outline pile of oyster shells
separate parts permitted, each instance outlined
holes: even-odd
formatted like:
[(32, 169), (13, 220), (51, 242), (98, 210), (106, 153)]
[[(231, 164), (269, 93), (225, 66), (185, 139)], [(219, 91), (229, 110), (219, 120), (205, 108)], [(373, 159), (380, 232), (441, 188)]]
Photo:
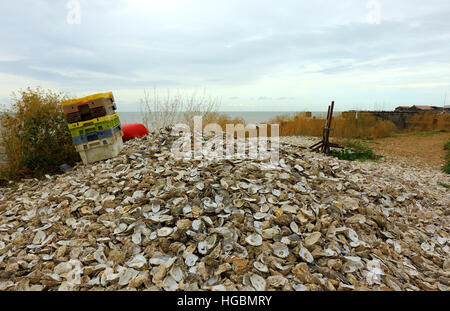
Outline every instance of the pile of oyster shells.
[(450, 194), (435, 181), (448, 177), (437, 173), (396, 167), (387, 163), (362, 163), (345, 161), (301, 149), (292, 144), (280, 144), (280, 165), (269, 169), (260, 160), (224, 159), (176, 160), (171, 154), (171, 144), (179, 137), (172, 136), (169, 129), (162, 129), (146, 137), (127, 142), (121, 154), (116, 158), (88, 165), (79, 165), (64, 175), (47, 176), (42, 180), (27, 180), (0, 188), (0, 290), (299, 290), (448, 290), (450, 283), (449, 212)]

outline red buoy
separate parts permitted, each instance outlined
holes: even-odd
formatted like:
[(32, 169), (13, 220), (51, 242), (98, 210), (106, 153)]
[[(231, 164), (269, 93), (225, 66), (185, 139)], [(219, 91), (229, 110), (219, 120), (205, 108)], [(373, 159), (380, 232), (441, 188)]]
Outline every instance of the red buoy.
[(124, 142), (135, 138), (144, 136), (149, 134), (149, 133), (146, 127), (142, 124), (134, 123), (136, 124), (123, 124), (122, 126), (123, 134), (124, 134), (122, 138)]

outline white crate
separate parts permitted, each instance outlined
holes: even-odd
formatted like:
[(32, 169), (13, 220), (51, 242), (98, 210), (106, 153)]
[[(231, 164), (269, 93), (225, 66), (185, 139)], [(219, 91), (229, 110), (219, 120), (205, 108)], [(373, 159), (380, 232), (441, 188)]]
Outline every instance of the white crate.
[(79, 153), (82, 160), (84, 164), (92, 163), (98, 161), (107, 159), (115, 157), (119, 154), (123, 147), (122, 137), (124, 132), (118, 131), (113, 137), (97, 140), (83, 144), (76, 145), (76, 148)]
[(87, 151), (87, 150), (101, 146), (112, 144), (116, 141), (116, 139), (123, 136), (123, 130), (120, 129), (119, 131), (114, 134), (114, 136), (106, 138), (96, 140), (84, 143), (78, 144), (75, 145), (75, 147), (78, 152), (83, 151)]

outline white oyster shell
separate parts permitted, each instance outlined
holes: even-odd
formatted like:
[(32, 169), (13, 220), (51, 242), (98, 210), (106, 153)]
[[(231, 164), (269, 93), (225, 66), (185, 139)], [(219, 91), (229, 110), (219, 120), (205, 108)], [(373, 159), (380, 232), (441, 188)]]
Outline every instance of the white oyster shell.
[(258, 234), (255, 233), (248, 236), (245, 240), (247, 243), (253, 246), (258, 246), (262, 245), (262, 237)]

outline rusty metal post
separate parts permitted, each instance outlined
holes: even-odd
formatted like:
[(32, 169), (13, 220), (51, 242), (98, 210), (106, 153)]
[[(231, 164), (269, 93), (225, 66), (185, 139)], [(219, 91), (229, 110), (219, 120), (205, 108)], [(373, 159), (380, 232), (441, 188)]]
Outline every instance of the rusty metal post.
[(329, 142), (329, 140), (332, 122), (332, 118), (334, 107), (334, 100), (328, 108), (327, 117), (325, 125), (323, 129), (323, 136), (322, 141), (319, 142), (311, 146), (310, 149), (312, 151), (319, 151), (323, 153), (328, 154), (330, 151), (330, 147), (342, 148), (344, 148), (336, 144), (332, 143)]

